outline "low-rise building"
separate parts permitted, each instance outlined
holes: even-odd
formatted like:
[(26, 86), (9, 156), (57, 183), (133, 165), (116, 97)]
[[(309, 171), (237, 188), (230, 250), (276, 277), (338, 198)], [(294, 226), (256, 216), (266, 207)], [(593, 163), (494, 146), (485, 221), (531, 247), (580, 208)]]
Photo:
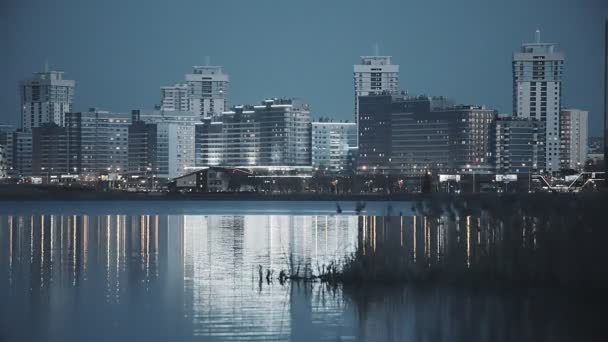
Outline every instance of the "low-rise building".
[(250, 186), (245, 179), (253, 174), (247, 170), (231, 168), (215, 167), (209, 167), (177, 177), (170, 183), (169, 188), (174, 191), (193, 192), (215, 192), (238, 191), (245, 187)]

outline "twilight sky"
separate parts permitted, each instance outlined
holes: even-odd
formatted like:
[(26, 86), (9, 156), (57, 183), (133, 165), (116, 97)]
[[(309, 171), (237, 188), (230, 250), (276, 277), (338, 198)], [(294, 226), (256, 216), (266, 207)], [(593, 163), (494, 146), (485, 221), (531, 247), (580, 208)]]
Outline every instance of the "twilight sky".
[(304, 1), (252, 0), (132, 1), (120, 0), (87, 1), (79, 0), (0, 0), (0, 123), (19, 124), (17, 81), (43, 69), (46, 59), (52, 68), (65, 71), (68, 78), (77, 80), (75, 110), (85, 110), (92, 106), (114, 111), (128, 111), (135, 108), (150, 109), (159, 102), (160, 86), (181, 81), (193, 65), (204, 65), (206, 56), (210, 56), (211, 64), (222, 65), (231, 78), (229, 104), (256, 103), (266, 97), (300, 97), (310, 103), (313, 116), (332, 116), (339, 119), (353, 119), (353, 102), (352, 67), (362, 55), (372, 54), (374, 44), (379, 44), (381, 54), (392, 55), (394, 63), (400, 64), (401, 87), (413, 94), (444, 95), (466, 104), (484, 104), (501, 112), (511, 112), (512, 102), (511, 55), (525, 41), (531, 41), (537, 28), (542, 31), (543, 41), (556, 42), (566, 55), (563, 106), (590, 110), (590, 134), (599, 135), (601, 131), (603, 107), (603, 77), (604, 21), (608, 16), (608, 0), (522, 0), (410, 1), (308, 0)]

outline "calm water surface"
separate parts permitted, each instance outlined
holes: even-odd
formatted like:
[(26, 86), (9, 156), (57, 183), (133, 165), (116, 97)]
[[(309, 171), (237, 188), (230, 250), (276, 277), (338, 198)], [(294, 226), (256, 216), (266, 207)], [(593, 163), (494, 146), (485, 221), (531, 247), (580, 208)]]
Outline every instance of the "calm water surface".
[(33, 209), (29, 215), (22, 207), (10, 215), (4, 207), (0, 220), (0, 341), (68, 341), (265, 340), (478, 341), (546, 341), (601, 340), (595, 314), (588, 303), (542, 290), (512, 293), (436, 287), (375, 288), (369, 289), (335, 288), (319, 283), (281, 283), (276, 279), (270, 282), (259, 278), (259, 266), (276, 271), (288, 269), (290, 257), (296, 265), (323, 265), (352, 253), (361, 242), (380, 249), (384, 243), (396, 244), (419, 262), (436, 263), (448, 258), (463, 267), (475, 262), (483, 250), (492, 246), (480, 228), (484, 223), (476, 218), (466, 218), (464, 227), (448, 219), (434, 220), (418, 216), (373, 216), (388, 208), (371, 211), (365, 216), (328, 214), (336, 209), (333, 204), (325, 212), (309, 213), (319, 209), (284, 205), (280, 213), (266, 212), (257, 205), (250, 212), (241, 203), (233, 208), (237, 215), (217, 214), (125, 213), (124, 208), (108, 210), (119, 214), (99, 213), (98, 208), (88, 215), (76, 206), (63, 208), (61, 213), (40, 213)]

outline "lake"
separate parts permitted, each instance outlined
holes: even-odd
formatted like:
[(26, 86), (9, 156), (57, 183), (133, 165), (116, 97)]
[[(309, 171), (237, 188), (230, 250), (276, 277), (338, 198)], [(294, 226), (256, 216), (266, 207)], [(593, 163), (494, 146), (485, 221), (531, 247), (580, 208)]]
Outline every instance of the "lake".
[[(433, 217), (416, 214), (411, 203), (369, 202), (363, 209), (355, 203), (311, 202), (90, 202), (2, 202), (0, 206), (0, 341), (155, 341), (178, 340), (230, 341), (253, 340), (484, 341), (599, 341), (605, 338), (601, 313), (606, 306), (591, 294), (564, 295), (562, 291), (545, 287), (518, 289), (466, 287), (443, 283), (362, 286), (332, 285), (316, 282), (279, 282), (278, 272), (296, 267), (316, 272), (324, 266), (354, 254), (364, 246), (367, 254), (393, 248), (414, 264), (446, 270), (465, 270), (485, 266), (492, 251), (503, 251), (504, 233), (487, 216)], [(544, 236), (532, 234), (517, 241), (518, 251), (542, 250)], [(532, 221), (529, 232), (539, 229)]]

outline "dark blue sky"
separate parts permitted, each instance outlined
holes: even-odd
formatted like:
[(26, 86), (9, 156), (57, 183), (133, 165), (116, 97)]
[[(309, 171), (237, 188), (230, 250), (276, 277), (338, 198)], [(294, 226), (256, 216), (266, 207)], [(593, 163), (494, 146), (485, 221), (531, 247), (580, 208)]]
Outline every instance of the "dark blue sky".
[(511, 112), (511, 54), (524, 41), (532, 41), (534, 29), (541, 28), (544, 41), (556, 42), (566, 53), (563, 106), (589, 109), (591, 134), (600, 134), (603, 105), (603, 23), (608, 14), (608, 0), (418, 1), (316, 1), (231, 1), (164, 1), (0, 0), (0, 68), (0, 122), (19, 123), (17, 82), (42, 68), (47, 58), (52, 68), (65, 71), (67, 77), (77, 81), (75, 109), (80, 110), (93, 106), (115, 111), (127, 111), (134, 108), (151, 109), (159, 100), (159, 87), (181, 81), (192, 65), (204, 64), (206, 55), (211, 57), (211, 64), (223, 65), (231, 80), (230, 104), (255, 103), (265, 97), (298, 96), (309, 102), (314, 116), (329, 115), (342, 119), (352, 119), (353, 105), (352, 67), (362, 55), (371, 54), (373, 45), (378, 42), (382, 54), (390, 54), (401, 67), (401, 87), (414, 94), (447, 95), (462, 103), (484, 104), (504, 112)]

